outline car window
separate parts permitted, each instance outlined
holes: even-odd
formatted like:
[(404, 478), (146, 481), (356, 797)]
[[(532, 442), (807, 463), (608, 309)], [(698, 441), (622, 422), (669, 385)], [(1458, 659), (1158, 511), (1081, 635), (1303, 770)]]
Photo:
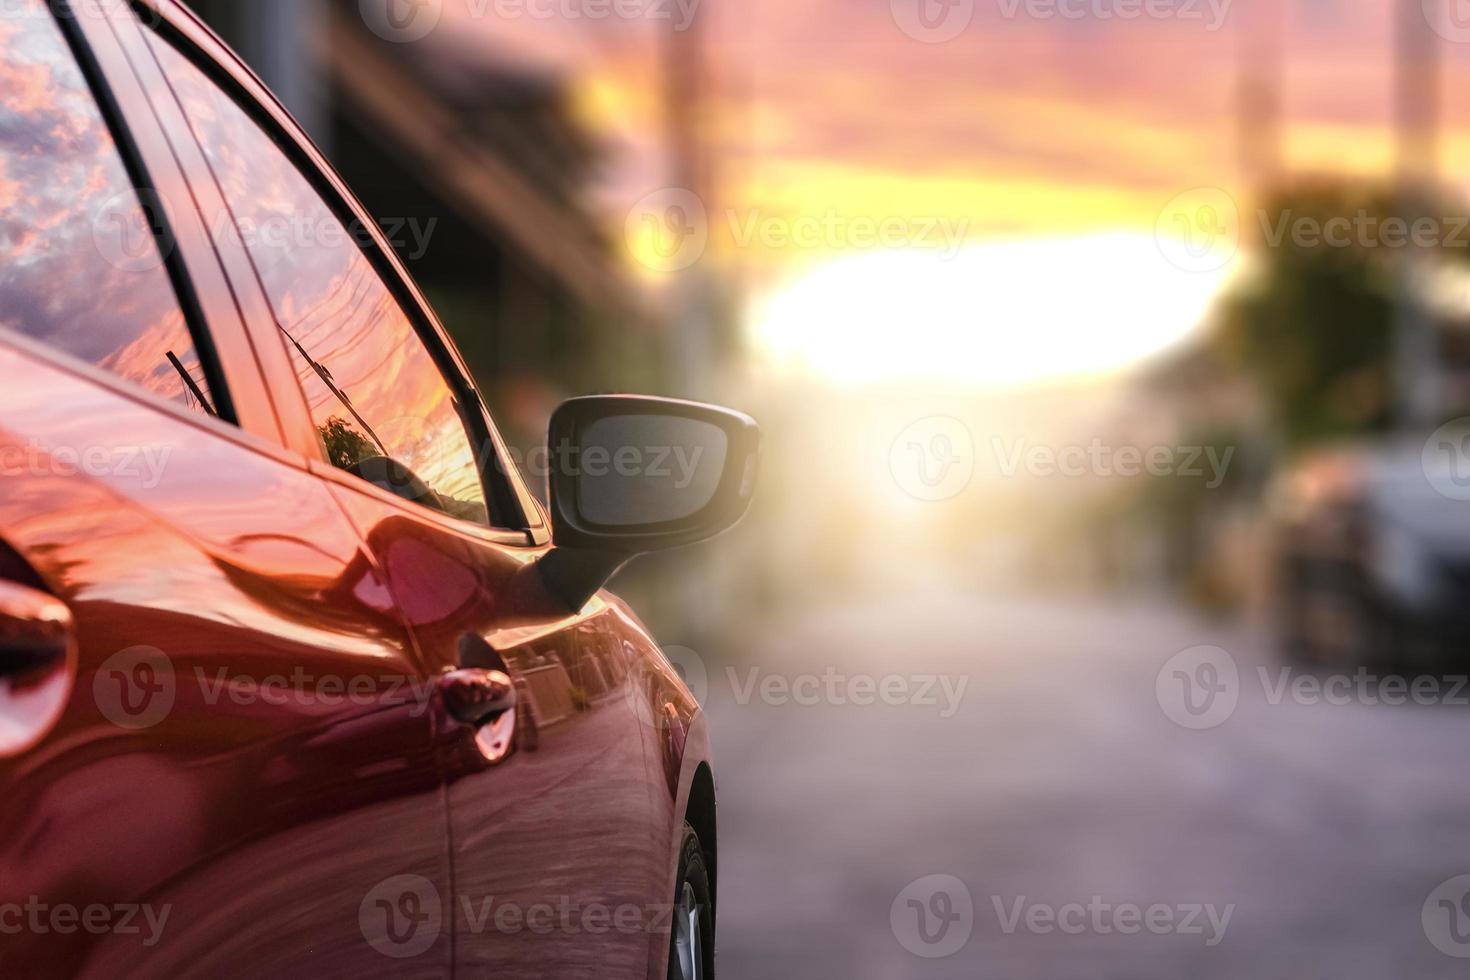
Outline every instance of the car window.
[(329, 462), (408, 499), (479, 524), (489, 524), (481, 473), (455, 395), (405, 313), (363, 252), (364, 229), (342, 222), (265, 130), (236, 102), (172, 45), (157, 36), (149, 38), (224, 192), (238, 233), (252, 259), (275, 316), (280, 336), (293, 360)]
[(152, 214), (146, 212), (95, 100), (57, 24), (42, 0), (17, 0), (0, 21), (0, 326), (51, 346), (200, 411), (215, 414), (213, 398), (189, 328), (174, 291), (155, 232), (158, 199), (148, 196)]

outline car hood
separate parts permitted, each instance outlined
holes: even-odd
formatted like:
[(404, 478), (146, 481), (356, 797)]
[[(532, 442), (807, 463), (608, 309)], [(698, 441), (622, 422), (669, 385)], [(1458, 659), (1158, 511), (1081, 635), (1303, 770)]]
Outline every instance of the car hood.
[(1411, 535), (1432, 552), (1446, 558), (1470, 558), (1470, 484), (1464, 487), (1464, 499), (1456, 499), (1450, 494), (1459, 492), (1458, 474), (1451, 470), (1449, 463), (1426, 459), (1421, 448), (1404, 446), (1368, 459), (1364, 488), (1364, 503), (1377, 520)]

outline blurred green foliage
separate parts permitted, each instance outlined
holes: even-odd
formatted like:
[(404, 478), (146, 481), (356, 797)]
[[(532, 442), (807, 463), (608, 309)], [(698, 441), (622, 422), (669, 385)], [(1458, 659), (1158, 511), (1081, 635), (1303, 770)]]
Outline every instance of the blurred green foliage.
[(1467, 254), (1463, 206), (1428, 199), (1398, 201), (1387, 186), (1340, 178), (1308, 181), (1269, 192), (1241, 230), (1256, 259), (1222, 303), (1217, 339), (1227, 364), (1245, 371), (1260, 386), (1283, 444), (1293, 447), (1339, 437), (1376, 433), (1389, 427), (1394, 400), (1393, 335), (1396, 304), (1403, 265), (1412, 250), (1396, 242), (1384, 221), (1396, 217), (1407, 224), (1427, 218), (1435, 227), (1438, 253), (1462, 262)]

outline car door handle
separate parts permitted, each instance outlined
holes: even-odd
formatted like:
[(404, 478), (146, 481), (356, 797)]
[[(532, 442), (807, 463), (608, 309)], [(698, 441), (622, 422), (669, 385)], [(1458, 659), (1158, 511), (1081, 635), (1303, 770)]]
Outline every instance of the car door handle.
[(508, 675), (502, 671), (477, 668), (466, 668), (447, 672), (440, 677), (438, 684), (446, 711), (456, 722), (477, 728), (482, 727), (515, 708), (517, 701), (515, 686)]
[(0, 676), (18, 676), (43, 669), (65, 660), (74, 643), (74, 620), (68, 607), (54, 596), (10, 582), (0, 581)]

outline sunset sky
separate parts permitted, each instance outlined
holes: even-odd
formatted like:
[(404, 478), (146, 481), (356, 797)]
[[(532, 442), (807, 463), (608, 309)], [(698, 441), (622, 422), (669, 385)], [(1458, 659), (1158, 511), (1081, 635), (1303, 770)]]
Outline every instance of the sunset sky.
[[(930, 212), (971, 216), (979, 228), (999, 231), (1108, 226), (1119, 219), (1148, 226), (1162, 201), (1197, 183), (1231, 186), (1237, 179), (1233, 108), (1241, 31), (1259, 33), (1264, 0), (1226, 0), (1222, 26), (1211, 31), (1211, 0), (1177, 0), (1175, 18), (1028, 17), (1028, 0), (976, 0), (969, 27), (945, 43), (923, 43), (903, 33), (892, 10), (906, 0), (705, 0), (715, 87), (710, 137), (731, 174), (727, 197), (740, 203), (838, 205), (855, 213)], [(1380, 171), (1390, 159), (1391, 0), (1293, 0), (1283, 29), (1289, 160), (1301, 167)], [(574, 72), (610, 132), (632, 143), (659, 132), (658, 65), (649, 22), (475, 18), (481, 35)], [(1470, 133), (1452, 125), (1470, 109), (1463, 90), (1470, 44), (1445, 44), (1446, 162), (1450, 171), (1470, 159)], [(620, 147), (628, 162), (640, 162), (637, 144)], [(659, 180), (635, 171), (628, 184)], [(1104, 0), (1074, 0), (1083, 11)]]
[[(967, 246), (1020, 239), (1097, 241), (1121, 233), (1151, 236), (1171, 198), (1207, 186), (1243, 198), (1236, 121), (1237, 77), (1243, 40), (1267, 35), (1272, 14), (1265, 0), (1153, 0), (1166, 16), (1120, 19), (1126, 0), (706, 0), (711, 84), (704, 124), (717, 169), (710, 219), (711, 253), (732, 261), (759, 295), (800, 283), (835, 258), (863, 262), (868, 275), (884, 275), (846, 231), (797, 245), (749, 232), (774, 222), (793, 229), (800, 220), (896, 222), (913, 240), (882, 252), (932, 250), (935, 222), (962, 230)], [(1387, 173), (1392, 161), (1392, 0), (1292, 0), (1281, 19), (1285, 161), (1292, 172)], [(544, 65), (574, 78), (584, 115), (608, 141), (609, 156), (601, 203), (613, 218), (669, 181), (658, 154), (662, 106), (656, 35), (668, 21), (479, 17), (461, 9), (473, 28), (463, 41)], [(1470, 39), (1444, 40), (1442, 174), (1455, 185), (1470, 156)], [(906, 31), (920, 2), (936, 17), (962, 17), (952, 39), (930, 44)], [(1024, 285), (1063, 281), (1056, 257), (1033, 251), (1052, 278), (1037, 268)], [(1153, 272), (1128, 269), (1136, 289), (1159, 293), (1169, 287)], [(1198, 313), (1197, 289), (1175, 282), (1179, 315)], [(1208, 293), (1224, 275), (1211, 269)]]

